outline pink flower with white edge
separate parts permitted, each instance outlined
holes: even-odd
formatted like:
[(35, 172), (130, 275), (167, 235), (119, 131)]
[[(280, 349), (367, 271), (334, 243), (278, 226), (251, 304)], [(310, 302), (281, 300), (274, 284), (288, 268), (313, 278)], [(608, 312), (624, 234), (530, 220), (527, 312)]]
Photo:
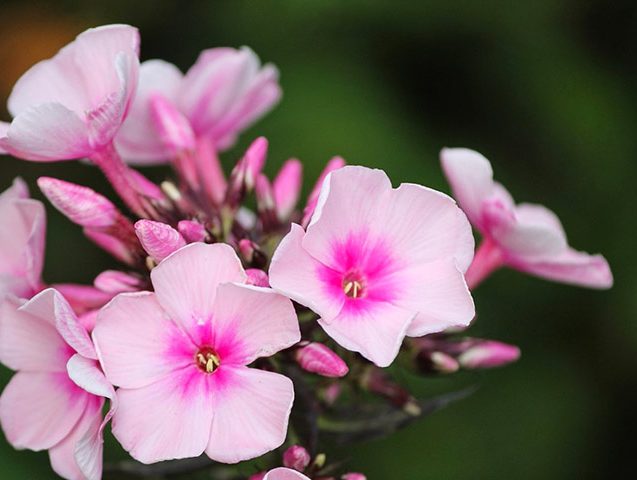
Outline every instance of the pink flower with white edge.
[(224, 151), (234, 144), (239, 133), (271, 109), (281, 96), (277, 70), (271, 63), (262, 67), (257, 56), (248, 48), (244, 47), (240, 49), (226, 48), (215, 48), (203, 51), (195, 63), (184, 76), (176, 66), (161, 60), (150, 60), (142, 63), (140, 70), (140, 83), (138, 93), (128, 117), (116, 139), (116, 144), (123, 157), (133, 163), (142, 164), (163, 163), (175, 154), (175, 150), (194, 147), (193, 142), (202, 138), (211, 139), (216, 150)]
[(280, 467), (269, 471), (263, 478), (263, 480), (311, 480), (310, 478), (303, 474), (295, 470), (288, 468)]
[(122, 293), (100, 311), (93, 337), (106, 377), (118, 387), (119, 407), (113, 419), (113, 433), (125, 449), (137, 460), (147, 463), (179, 458), (196, 457), (204, 452), (215, 461), (233, 463), (259, 456), (281, 445), (285, 439), (294, 393), (292, 382), (285, 376), (247, 366), (258, 358), (269, 356), (298, 342), (300, 338), (298, 321), (291, 301), (270, 289), (246, 285), (246, 275), (236, 254), (229, 245), (193, 243), (172, 254), (150, 272), (154, 292)]
[(14, 156), (28, 160), (43, 161), (70, 160), (90, 156), (110, 143), (125, 118), (137, 84), (139, 64), (139, 35), (136, 28), (126, 25), (110, 25), (86, 30), (50, 59), (39, 62), (26, 72), (15, 85), (8, 101), (8, 109), (14, 118), (10, 125), (4, 124), (0, 130), (0, 148)]
[(483, 241), (467, 274), (467, 281), (471, 287), (477, 285), (496, 268), (507, 266), (536, 276), (555, 281), (593, 288), (610, 288), (613, 283), (613, 277), (607, 262), (602, 255), (592, 255), (577, 251), (570, 247), (560, 221), (553, 212), (541, 205), (524, 203), (516, 205), (508, 191), (500, 184), (494, 181), (491, 163), (483, 156), (471, 149), (442, 149), (441, 156), (442, 165), (455, 197), (475, 228), (483, 235)]
[(345, 348), (358, 352), (379, 366), (388, 366), (395, 358), (405, 336), (420, 336), (441, 331), (450, 327), (467, 326), (474, 315), (474, 305), (463, 276), (473, 257), (473, 239), (468, 221), (452, 199), (437, 191), (413, 184), (403, 184), (395, 190), (384, 171), (349, 165), (330, 173), (324, 182), (315, 211), (306, 232), (295, 224), (274, 253), (269, 274), (272, 287), (320, 314), (319, 323), (332, 338)]
[(13, 185), (0, 194), (0, 261), (0, 302), (8, 293), (25, 298), (30, 297), (42, 288), (41, 274), (43, 269), (46, 223), (46, 216), (44, 207), (41, 202), (29, 198), (29, 192), (25, 183), (19, 178), (14, 180)]
[[(8, 441), (17, 449), (48, 450), (52, 467), (59, 476), (70, 480), (100, 480), (102, 468), (102, 432), (115, 407), (115, 394), (112, 385), (107, 382), (96, 361), (97, 356), (87, 330), (79, 321), (64, 298), (55, 289), (46, 289), (25, 303), (11, 296), (0, 305), (0, 361), (17, 372), (0, 396), (0, 423)], [(111, 412), (102, 420), (104, 397), (111, 398)]]

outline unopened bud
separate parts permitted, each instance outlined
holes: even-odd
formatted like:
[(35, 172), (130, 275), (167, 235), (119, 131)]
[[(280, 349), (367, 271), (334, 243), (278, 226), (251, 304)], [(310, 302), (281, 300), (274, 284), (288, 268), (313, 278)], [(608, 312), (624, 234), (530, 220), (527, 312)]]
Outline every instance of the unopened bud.
[(244, 156), (245, 164), (245, 181), (246, 187), (250, 190), (254, 187), (257, 178), (261, 172), (265, 164), (268, 150), (268, 140), (264, 137), (260, 137), (253, 141), (246, 151)]
[(371, 366), (361, 378), (361, 386), (370, 392), (382, 396), (395, 406), (401, 409), (410, 415), (415, 416), (419, 416), (422, 412), (421, 408), (417, 401), (406, 389), (389, 378), (379, 369)]
[(246, 269), (247, 279), (247, 284), (262, 287), (270, 287), (269, 280), (268, 276), (266, 272), (260, 269), (252, 268), (248, 268), (250, 269)]
[(452, 356), (446, 353), (438, 351), (421, 350), (417, 355), (416, 360), (419, 370), (424, 373), (433, 373), (448, 374), (456, 372), (460, 367), (458, 361)]
[(184, 151), (191, 151), (195, 149), (195, 135), (187, 118), (167, 99), (163, 95), (156, 93), (150, 98), (150, 110), (153, 121), (160, 138), (165, 147), (174, 155)]
[(337, 156), (332, 158), (328, 163), (320, 175), (309, 196), (303, 214), (302, 226), (305, 227), (309, 224), (317, 204), (320, 193), (325, 179), (329, 173), (342, 167), (346, 164), (343, 158)]
[(263, 471), (264, 472), (259, 472), (250, 476), (248, 479), (249, 480), (263, 480), (266, 476), (267, 472)]
[(114, 293), (133, 292), (138, 291), (141, 287), (140, 279), (124, 272), (113, 270), (108, 270), (99, 274), (94, 281), (94, 286), (104, 292)]
[(503, 366), (518, 360), (520, 353), (519, 347), (497, 341), (487, 340), (477, 342), (462, 353), (458, 358), (459, 363), (463, 368), (472, 369), (483, 369)]
[(131, 249), (129, 244), (114, 236), (96, 229), (88, 228), (84, 228), (84, 235), (101, 248), (120, 261), (133, 266), (136, 262), (136, 255)]
[(299, 365), (306, 371), (327, 377), (337, 378), (345, 376), (349, 371), (347, 364), (334, 352), (326, 346), (318, 342), (314, 342), (298, 349), (295, 353), (295, 357)]
[(311, 459), (310, 455), (307, 450), (303, 446), (295, 445), (290, 447), (284, 452), (283, 457), (283, 466), (294, 469), (300, 472), (304, 471), (310, 463)]
[(366, 476), (360, 473), (350, 472), (352, 473), (347, 473), (342, 476), (341, 479), (344, 480), (366, 480)]
[(195, 221), (187, 220), (180, 220), (177, 226), (179, 231), (184, 238), (188, 243), (202, 242), (207, 238), (207, 233), (205, 227), (200, 223)]
[(297, 159), (288, 159), (283, 166), (277, 175), (273, 182), (273, 194), (276, 206), (277, 214), (280, 220), (287, 219), (292, 213), (297, 203), (301, 191), (302, 181), (302, 163)]
[(169, 255), (186, 245), (186, 242), (179, 232), (170, 226), (164, 223), (148, 220), (139, 220), (135, 225), (135, 231), (143, 248), (156, 262), (160, 262)]
[(42, 192), (56, 208), (73, 222), (84, 227), (90, 227), (103, 228), (111, 226), (116, 223), (120, 215), (117, 209), (108, 199), (89, 188), (68, 182), (48, 177), (40, 177), (37, 182)]

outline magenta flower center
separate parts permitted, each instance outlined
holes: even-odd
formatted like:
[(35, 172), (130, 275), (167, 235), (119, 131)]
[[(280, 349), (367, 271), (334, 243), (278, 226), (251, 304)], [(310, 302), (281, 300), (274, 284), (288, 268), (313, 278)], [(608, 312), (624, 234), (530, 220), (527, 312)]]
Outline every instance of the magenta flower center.
[(365, 282), (363, 276), (358, 272), (349, 272), (343, 277), (342, 286), (343, 291), (347, 297), (355, 299), (363, 296), (365, 292)]
[(214, 372), (219, 367), (220, 363), (220, 358), (216, 352), (212, 348), (208, 347), (204, 347), (199, 349), (195, 356), (195, 362), (198, 368), (206, 374), (210, 374)]

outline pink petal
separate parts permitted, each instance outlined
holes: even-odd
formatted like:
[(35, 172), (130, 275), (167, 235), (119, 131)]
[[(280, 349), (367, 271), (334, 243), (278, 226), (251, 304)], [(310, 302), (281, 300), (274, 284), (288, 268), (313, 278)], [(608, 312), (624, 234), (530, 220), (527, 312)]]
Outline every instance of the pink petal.
[(96, 361), (86, 358), (79, 354), (76, 354), (70, 358), (67, 364), (67, 372), (71, 380), (82, 389), (94, 395), (111, 399), (115, 399), (115, 391), (112, 385), (106, 378)]
[[(52, 321), (45, 320), (38, 316), (30, 314), (15, 298), (7, 298), (0, 305), (0, 361), (12, 370), (64, 372), (66, 363), (72, 352), (57, 331)], [(42, 296), (31, 301), (36, 302), (41, 301)], [(53, 317), (53, 310), (51, 306), (51, 317)]]
[(344, 295), (334, 296), (326, 289), (318, 274), (321, 264), (307, 253), (302, 244), (304, 232), (300, 225), (292, 224), (291, 231), (284, 237), (274, 253), (269, 270), (270, 284), (275, 290), (304, 305), (311, 309), (328, 321), (338, 315), (344, 303)]
[(12, 378), (0, 397), (0, 421), (8, 441), (17, 449), (26, 448), (33, 450), (39, 450), (51, 448), (66, 437), (78, 422), (83, 414), (90, 396), (74, 384), (65, 373), (48, 373), (20, 372)]
[(29, 189), (26, 183), (20, 177), (16, 177), (13, 181), (11, 186), (6, 190), (0, 194), (0, 202), (5, 201), (9, 201), (12, 199), (29, 199)]
[(289, 159), (283, 166), (277, 175), (273, 183), (273, 192), (278, 215), (280, 219), (286, 219), (291, 215), (298, 201), (302, 184), (302, 165), (300, 161), (296, 159)]
[(58, 332), (63, 337), (67, 344), (84, 357), (92, 359), (97, 359), (97, 355), (93, 344), (85, 327), (79, 321), (68, 302), (56, 291), (52, 289), (46, 289), (41, 295), (50, 291), (53, 296), (53, 303), (55, 320), (55, 324)]
[(71, 306), (76, 313), (81, 314), (94, 309), (100, 308), (113, 298), (113, 293), (105, 292), (90, 285), (70, 284), (53, 284), (51, 286), (61, 293)]
[[(195, 347), (166, 315), (158, 303), (154, 294), (147, 292), (134, 293), (120, 294), (101, 310), (93, 333), (93, 337), (100, 361), (108, 380), (118, 386), (126, 388), (140, 388), (161, 380), (165, 376), (191, 363)], [(188, 344), (193, 351), (188, 353)]]
[(173, 155), (177, 155), (181, 153), (193, 151), (195, 147), (196, 140), (188, 119), (174, 106), (172, 102), (160, 94), (156, 93), (151, 96), (150, 106), (156, 131), (166, 149)]
[(150, 107), (150, 100), (153, 94), (159, 93), (169, 100), (175, 100), (183, 76), (177, 67), (167, 62), (160, 60), (149, 60), (141, 64), (139, 74), (139, 87), (127, 118), (124, 122), (115, 140), (116, 147), (121, 154), (130, 164), (152, 164), (165, 162), (168, 158), (170, 153), (165, 147), (156, 132)]
[(472, 150), (463, 148), (446, 148), (441, 151), (440, 156), (443, 169), (452, 189), (454, 197), (462, 209), (477, 228), (482, 230), (481, 209), (482, 201), (492, 194), (494, 184), (493, 179), (493, 171), (489, 162), (484, 156)]
[(218, 380), (216, 394), (214, 398), (214, 415), (208, 445), (206, 449), (207, 455), (214, 460), (226, 463), (233, 463), (257, 457), (278, 447), (284, 442), (287, 434), (288, 421), (294, 397), (293, 385), (290, 379), (275, 373), (243, 367), (222, 367), (217, 371), (223, 374), (223, 381)]
[[(0, 139), (1, 139), (7, 135), (8, 130), (10, 126), (10, 123), (0, 121)], [(0, 154), (7, 154), (8, 152), (2, 148), (2, 143), (0, 140)]]
[(280, 467), (269, 471), (262, 480), (310, 480), (309, 478), (298, 471), (282, 467)]
[(142, 388), (131, 390), (123, 388), (118, 390), (119, 406), (114, 416), (112, 430), (114, 435), (124, 448), (137, 460), (143, 463), (153, 463), (159, 461), (181, 458), (197, 457), (203, 453), (209, 440), (212, 417), (220, 411), (213, 406), (212, 377), (216, 377), (219, 370), (213, 375), (206, 376), (193, 365), (192, 369), (183, 369)]
[(85, 410), (80, 420), (70, 433), (60, 442), (49, 450), (49, 456), (53, 470), (60, 476), (66, 479), (75, 480), (101, 480), (101, 450), (94, 455), (100, 457), (100, 462), (99, 475), (86, 476), (78, 464), (75, 455), (75, 451), (80, 441), (87, 432), (99, 429), (101, 418), (101, 411), (104, 401), (97, 397), (90, 397)]
[(380, 367), (386, 367), (390, 365), (397, 355), (408, 328), (416, 314), (385, 302), (374, 302), (366, 307), (344, 309), (339, 316), (329, 323), (320, 318), (319, 323), (330, 337), (346, 349), (357, 352)]
[(137, 276), (123, 272), (114, 270), (107, 270), (102, 272), (95, 278), (94, 283), (95, 287), (104, 292), (114, 293), (133, 292), (140, 290), (142, 280)]
[(150, 220), (140, 220), (135, 223), (135, 232), (143, 248), (155, 261), (159, 262), (186, 245), (186, 242), (179, 232), (167, 224)]
[(191, 326), (204, 323), (210, 319), (213, 311), (217, 288), (221, 283), (230, 282), (245, 282), (246, 275), (234, 250), (228, 244), (213, 244), (193, 243), (177, 251), (152, 270), (151, 275), (152, 282), (159, 302), (173, 320), (189, 329)]
[(212, 327), (215, 337), (215, 347), (224, 363), (246, 365), (261, 357), (267, 357), (300, 341), (301, 336), (297, 317), (291, 301), (268, 288), (237, 284), (224, 284), (218, 287), (213, 313)]

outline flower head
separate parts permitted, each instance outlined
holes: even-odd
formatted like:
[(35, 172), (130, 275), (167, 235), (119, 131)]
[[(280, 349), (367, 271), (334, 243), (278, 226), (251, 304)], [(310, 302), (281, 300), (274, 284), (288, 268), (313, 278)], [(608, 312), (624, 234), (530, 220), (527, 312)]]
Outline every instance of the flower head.
[(291, 301), (269, 289), (246, 285), (246, 275), (235, 252), (228, 245), (195, 243), (184, 247), (167, 258), (150, 273), (155, 293), (145, 292), (121, 294), (101, 311), (93, 336), (107, 378), (117, 386), (120, 404), (113, 422), (113, 434), (134, 458), (147, 463), (175, 458), (196, 457), (204, 452), (214, 460), (230, 463), (256, 457), (281, 445), (284, 441), (294, 394), (291, 381), (282, 375), (248, 367), (256, 358), (269, 356), (298, 342), (300, 338), (298, 322)]
[(0, 148), (15, 156), (29, 160), (44, 161), (64, 160), (88, 157), (110, 143), (125, 118), (137, 85), (139, 45), (138, 29), (127, 25), (109, 25), (87, 30), (50, 59), (39, 62), (26, 72), (15, 85), (8, 101), (8, 108), (14, 119), (10, 125), (4, 124), (0, 130)]
[(439, 192), (413, 184), (403, 184), (395, 190), (384, 172), (350, 165), (330, 173), (324, 182), (315, 212), (306, 232), (296, 224), (282, 241), (274, 255), (270, 270), (270, 282), (274, 289), (307, 306), (320, 315), (319, 323), (329, 335), (345, 348), (358, 352), (380, 366), (388, 366), (397, 354), (404, 336), (421, 336), (455, 326), (467, 326), (474, 314), (473, 302), (462, 276), (473, 256), (473, 237), (465, 216), (450, 198)]
[(609, 288), (613, 282), (612, 274), (606, 260), (600, 255), (592, 255), (574, 250), (568, 244), (566, 235), (560, 221), (553, 212), (541, 205), (524, 203), (516, 205), (508, 191), (500, 184), (494, 181), (492, 167), (487, 159), (475, 151), (457, 148), (441, 151), (441, 162), (456, 199), (472, 223), (484, 237), (484, 241), (477, 253), (475, 261), (467, 273), (467, 279), (470, 285), (479, 283), (492, 270), (503, 265), (550, 280), (594, 288)]

